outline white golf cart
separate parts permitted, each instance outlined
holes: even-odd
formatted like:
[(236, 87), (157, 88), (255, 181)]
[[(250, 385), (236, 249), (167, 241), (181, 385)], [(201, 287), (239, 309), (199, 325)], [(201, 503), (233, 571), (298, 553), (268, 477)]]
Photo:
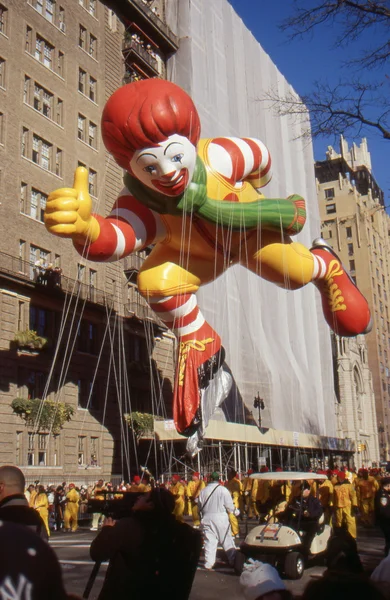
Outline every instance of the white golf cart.
[[(236, 554), (235, 569), (237, 573), (241, 573), (246, 560), (251, 558), (272, 564), (289, 579), (300, 579), (304, 573), (305, 565), (308, 559), (325, 553), (331, 533), (331, 527), (325, 524), (323, 514), (318, 520), (314, 535), (307, 543), (305, 539), (305, 532), (300, 529), (300, 518), (298, 514), (296, 527), (279, 522), (265, 523), (254, 527), (247, 535)], [(251, 474), (250, 478), (262, 480), (297, 481), (314, 480), (325, 480), (327, 476), (314, 473), (296, 472), (268, 472), (266, 473)]]

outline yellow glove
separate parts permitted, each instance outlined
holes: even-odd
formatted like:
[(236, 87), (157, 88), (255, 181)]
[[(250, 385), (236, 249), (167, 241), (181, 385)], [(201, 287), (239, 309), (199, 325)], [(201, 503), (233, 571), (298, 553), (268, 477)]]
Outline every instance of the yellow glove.
[(92, 207), (92, 202), (89, 194), (88, 183), (88, 170), (83, 167), (78, 167), (75, 172), (73, 188), (61, 188), (54, 191), (49, 195), (44, 215), (44, 219), (45, 225), (49, 232), (61, 237), (71, 238), (80, 243), (84, 243), (88, 239), (92, 243), (98, 238), (100, 231), (100, 227), (98, 221), (91, 215)]

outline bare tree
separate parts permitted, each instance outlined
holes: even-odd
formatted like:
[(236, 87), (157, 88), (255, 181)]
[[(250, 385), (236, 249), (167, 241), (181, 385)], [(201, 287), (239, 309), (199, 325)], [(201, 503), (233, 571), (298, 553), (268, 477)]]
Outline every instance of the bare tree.
[(340, 33), (333, 42), (342, 48), (370, 34), (370, 46), (351, 60), (340, 64), (345, 68), (346, 77), (336, 87), (319, 81), (313, 83), (313, 91), (299, 98), (293, 92), (281, 97), (274, 88), (270, 90), (261, 99), (270, 102), (276, 113), (282, 116), (287, 115), (295, 117), (302, 125), (303, 136), (308, 135), (315, 137), (344, 134), (359, 134), (368, 129), (376, 130), (383, 138), (390, 140), (390, 95), (389, 90), (390, 78), (387, 74), (370, 83), (362, 82), (359, 76), (362, 70), (373, 71), (387, 65), (390, 59), (390, 41), (389, 37), (390, 19), (390, 0), (367, 0), (363, 1), (337, 0), (326, 0), (318, 1), (309, 8), (303, 6), (308, 1), (296, 0), (294, 14), (282, 22), (281, 29), (287, 33), (290, 40), (313, 34), (317, 26), (328, 22), (329, 26), (336, 24)]

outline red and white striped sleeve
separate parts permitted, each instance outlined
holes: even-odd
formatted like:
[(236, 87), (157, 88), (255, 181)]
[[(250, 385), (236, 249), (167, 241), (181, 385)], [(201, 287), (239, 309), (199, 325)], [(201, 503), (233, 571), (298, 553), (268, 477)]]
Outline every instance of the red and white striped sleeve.
[(235, 138), (237, 137), (225, 138), (213, 138), (207, 149), (207, 157), (210, 167), (218, 172), (222, 175), (232, 184), (243, 181), (247, 181), (256, 189), (263, 187), (269, 182), (272, 176), (271, 169), (271, 159), (270, 154), (267, 148), (260, 140), (253, 138)]
[(122, 258), (137, 250), (141, 250), (151, 244), (163, 238), (166, 234), (163, 223), (159, 215), (142, 204), (124, 188), (118, 197), (109, 215), (105, 218), (94, 214), (100, 226), (100, 234), (96, 241), (85, 248), (78, 243), (74, 243), (77, 250), (87, 258), (94, 261), (114, 261)]

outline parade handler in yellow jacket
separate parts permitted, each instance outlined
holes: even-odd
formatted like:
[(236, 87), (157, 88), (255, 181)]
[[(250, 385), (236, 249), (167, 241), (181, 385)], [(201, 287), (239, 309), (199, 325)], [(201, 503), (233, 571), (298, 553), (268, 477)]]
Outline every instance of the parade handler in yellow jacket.
[[(237, 473), (234, 469), (230, 469), (227, 473), (227, 481), (225, 482), (225, 486), (231, 494), (233, 502), (235, 509), (240, 509), (241, 498), (242, 492), (242, 484), (238, 478)], [(237, 516), (233, 512), (229, 512), (229, 520), (231, 525), (232, 533), (233, 537), (239, 537), (239, 526)]]
[(186, 489), (184, 484), (183, 484), (179, 475), (172, 475), (172, 484), (169, 490), (175, 498), (175, 507), (173, 513), (176, 519), (180, 522), (184, 522), (185, 497), (185, 493)]
[(258, 517), (259, 515), (257, 508), (256, 503), (258, 484), (258, 480), (249, 478), (253, 471), (252, 469), (248, 469), (247, 475), (244, 479), (242, 483), (243, 489), (243, 495), (244, 511), (248, 518)]
[(373, 525), (374, 509), (374, 501), (376, 492), (379, 488), (379, 484), (374, 477), (370, 476), (367, 469), (362, 469), (361, 473), (361, 477), (358, 478), (355, 483), (361, 520), (362, 524), (367, 525)]
[(37, 493), (34, 498), (34, 507), (41, 517), (45, 525), (47, 532), (48, 536), (50, 536), (50, 532), (48, 520), (49, 512), (49, 504), (47, 495), (45, 491), (45, 487), (43, 485), (39, 485)]
[(69, 490), (66, 495), (66, 502), (64, 514), (64, 527), (65, 531), (69, 531), (76, 532), (78, 527), (78, 519), (79, 501), (80, 497), (79, 494), (75, 488), (75, 484), (70, 482), (69, 486)]
[(357, 538), (356, 522), (357, 502), (357, 498), (355, 490), (352, 484), (346, 479), (344, 471), (339, 471), (337, 475), (338, 483), (335, 484), (334, 489), (333, 503), (335, 512), (335, 521), (334, 526), (340, 528), (344, 526), (353, 538)]
[(205, 482), (200, 479), (200, 472), (194, 472), (192, 476), (192, 481), (189, 482), (186, 489), (186, 494), (190, 504), (193, 521), (193, 526), (197, 529), (200, 525), (200, 519), (198, 507), (196, 501), (200, 493), (206, 486)]

